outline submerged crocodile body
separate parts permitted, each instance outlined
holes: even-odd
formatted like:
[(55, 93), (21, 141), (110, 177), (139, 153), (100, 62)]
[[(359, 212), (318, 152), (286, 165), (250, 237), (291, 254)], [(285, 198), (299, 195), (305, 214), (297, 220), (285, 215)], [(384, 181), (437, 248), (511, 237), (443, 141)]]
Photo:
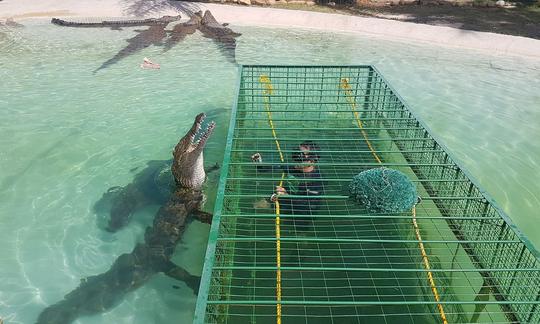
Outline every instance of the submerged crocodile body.
[[(185, 282), (193, 291), (197, 292), (200, 278), (191, 274), (171, 261), (176, 245), (182, 237), (190, 215), (205, 223), (211, 223), (211, 215), (201, 211), (205, 198), (202, 189), (206, 175), (203, 166), (203, 158), (202, 151), (209, 137), (214, 129), (215, 125), (212, 121), (205, 131), (201, 132), (201, 125), (205, 118), (205, 114), (200, 114), (196, 118), (192, 127), (176, 146), (173, 152), (173, 164), (171, 169), (176, 185), (175, 189), (162, 207), (158, 210), (152, 226), (146, 229), (143, 243), (137, 244), (133, 251), (119, 256), (107, 272), (81, 280), (81, 285), (65, 296), (63, 300), (46, 308), (38, 317), (37, 324), (55, 324), (70, 323), (80, 316), (93, 314), (105, 311), (113, 307), (121, 301), (125, 294), (138, 288), (148, 281), (155, 273), (162, 272), (171, 277)], [(123, 202), (128, 203), (129, 199)]]

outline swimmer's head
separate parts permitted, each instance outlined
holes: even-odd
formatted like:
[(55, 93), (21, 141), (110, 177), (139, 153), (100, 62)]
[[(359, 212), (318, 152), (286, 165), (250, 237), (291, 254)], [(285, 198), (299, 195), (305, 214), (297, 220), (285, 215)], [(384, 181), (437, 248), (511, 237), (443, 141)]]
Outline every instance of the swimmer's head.
[(318, 162), (320, 157), (318, 153), (319, 148), (314, 142), (310, 141), (303, 141), (298, 147), (298, 151), (292, 152), (292, 160), (295, 162), (305, 164), (313, 164)]

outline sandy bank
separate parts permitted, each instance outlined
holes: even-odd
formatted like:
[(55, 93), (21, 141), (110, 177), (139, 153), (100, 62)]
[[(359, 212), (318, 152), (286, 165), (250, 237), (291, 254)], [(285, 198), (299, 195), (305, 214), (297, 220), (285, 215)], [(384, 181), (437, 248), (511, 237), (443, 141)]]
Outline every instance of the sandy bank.
[(313, 12), (268, 8), (235, 6), (212, 4), (170, 2), (165, 0), (42, 0), (5, 0), (0, 3), (0, 18), (14, 17), (16, 20), (39, 17), (91, 17), (100, 16), (107, 17), (136, 16), (155, 17), (166, 14), (175, 14), (182, 10), (181, 6), (186, 6), (192, 9), (210, 9), (218, 20), (239, 25), (269, 26), (287, 28), (309, 28), (347, 32), (352, 32), (384, 39), (413, 43), (419, 42), (439, 45), (488, 51), (493, 54), (502, 55), (517, 55), (540, 59), (540, 40), (483, 32), (470, 31), (448, 27), (435, 26), (379, 19)]

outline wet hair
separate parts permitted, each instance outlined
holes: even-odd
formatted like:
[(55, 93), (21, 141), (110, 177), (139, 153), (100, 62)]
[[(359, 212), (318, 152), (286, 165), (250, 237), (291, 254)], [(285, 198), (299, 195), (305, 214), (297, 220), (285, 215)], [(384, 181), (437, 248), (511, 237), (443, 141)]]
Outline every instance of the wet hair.
[[(292, 153), (292, 159), (293, 161), (302, 163), (307, 162), (318, 162), (320, 157), (318, 153), (320, 149), (317, 144), (316, 144), (312, 141), (303, 141), (298, 147), (298, 151)], [(299, 148), (303, 146), (308, 148), (308, 150), (307, 151), (303, 151)]]
[(309, 140), (302, 142), (299, 146), (299, 147), (301, 146), (308, 147), (308, 149), (311, 153), (312, 151), (316, 152), (320, 151), (320, 149), (318, 145), (314, 142), (310, 140)]

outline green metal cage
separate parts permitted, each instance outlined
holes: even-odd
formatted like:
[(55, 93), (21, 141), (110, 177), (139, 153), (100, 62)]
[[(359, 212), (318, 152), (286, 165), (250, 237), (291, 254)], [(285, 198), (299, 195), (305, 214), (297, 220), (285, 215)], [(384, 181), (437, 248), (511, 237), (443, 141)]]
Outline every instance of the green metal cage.
[[(408, 108), (379, 72), (373, 66), (241, 66), (237, 100), (233, 108), (223, 167), (196, 310), (194, 323), (527, 323), (540, 323), (540, 255), (469, 174), (456, 164), (443, 146), (436, 141), (429, 130)], [(408, 175), (417, 187), (421, 202), (410, 211), (397, 214), (379, 214), (366, 211), (349, 197), (347, 187), (352, 177), (362, 171), (381, 166), (398, 170)], [(274, 166), (292, 166), (291, 153), (305, 140), (315, 141), (320, 149), (319, 170), (324, 193), (317, 197), (320, 206), (310, 213), (280, 214), (268, 199), (281, 181), (295, 182), (301, 179), (284, 179), (284, 172)], [(273, 166), (269, 172), (261, 172), (250, 158), (256, 151), (264, 157), (260, 165)], [(304, 219), (310, 226), (300, 228), (296, 223)]]

